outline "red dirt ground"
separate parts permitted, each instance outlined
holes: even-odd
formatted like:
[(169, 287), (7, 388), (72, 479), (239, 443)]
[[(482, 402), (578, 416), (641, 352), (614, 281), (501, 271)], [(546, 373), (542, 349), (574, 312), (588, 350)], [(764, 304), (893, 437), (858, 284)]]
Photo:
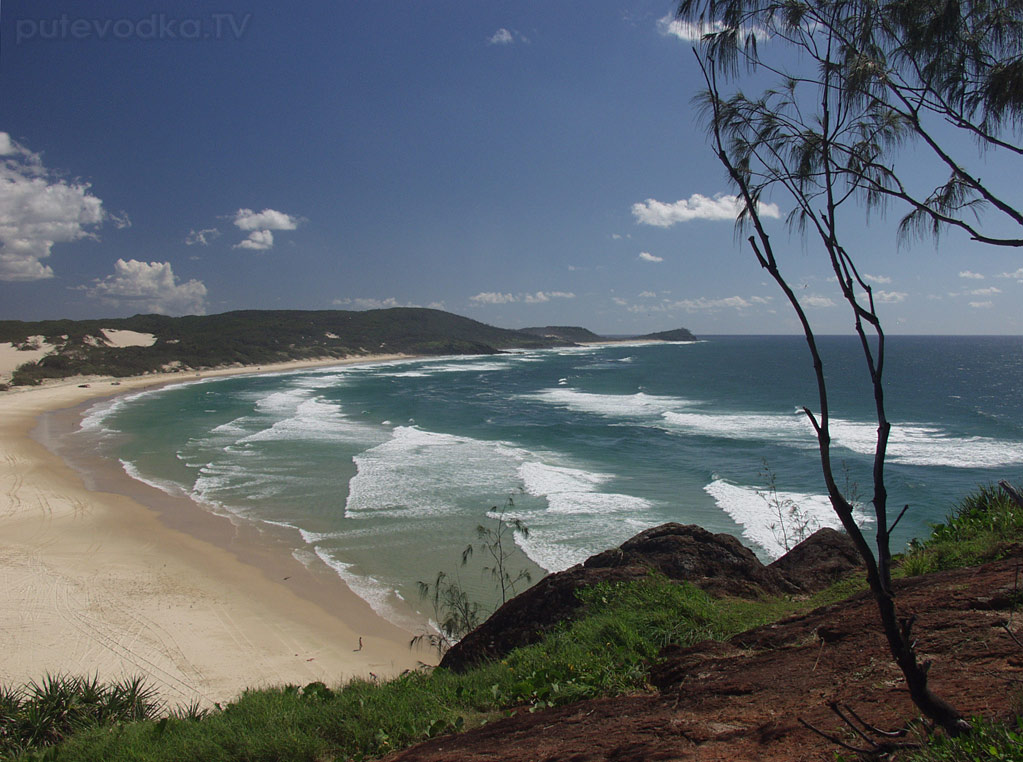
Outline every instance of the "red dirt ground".
[[(669, 653), (650, 678), (660, 688), (645, 694), (583, 702), (534, 713), (525, 711), (462, 734), (436, 738), (386, 758), (390, 762), (513, 761), (560, 762), (637, 762), (650, 760), (802, 762), (812, 760), (833, 760), (837, 747), (801, 726), (800, 719), (856, 742), (827, 706), (830, 701), (850, 706), (865, 720), (880, 728), (898, 728), (917, 715), (879, 632), (873, 600), (864, 596), (744, 633), (727, 644), (708, 642)], [(1023, 642), (1023, 610), (1011, 611), (1018, 578), (1023, 577), (1023, 553), (1009, 560), (902, 581), (896, 587), (900, 614), (915, 614), (920, 659), (932, 661), (930, 687), (964, 713), (1002, 720), (1023, 706), (1023, 648), (1003, 629), (1005, 624)]]

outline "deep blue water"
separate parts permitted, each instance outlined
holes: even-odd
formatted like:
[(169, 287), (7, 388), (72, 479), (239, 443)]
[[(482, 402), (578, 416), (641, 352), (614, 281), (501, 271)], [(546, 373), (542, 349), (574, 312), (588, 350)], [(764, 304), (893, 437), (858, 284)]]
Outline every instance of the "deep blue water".
[[(94, 437), (135, 476), (234, 516), (294, 528), (295, 556), (310, 564), (326, 562), (381, 611), (395, 616), (401, 598), (414, 599), (415, 581), (431, 579), (439, 569), (461, 575), (464, 585), (485, 598), (489, 586), (476, 569), (458, 569), (458, 557), (491, 506), (504, 505), (531, 529), (517, 564), (550, 570), (564, 568), (655, 524), (675, 520), (735, 534), (766, 558), (782, 553), (783, 539), (767, 486), (772, 472), (779, 502), (794, 506), (815, 525), (836, 525), (825, 498), (815, 439), (799, 406), (818, 407), (809, 356), (802, 337), (730, 337), (689, 344), (617, 345), (466, 358), (445, 358), (195, 382), (101, 404), (85, 420), (83, 436)], [(927, 532), (968, 490), (1004, 478), (1023, 481), (1023, 337), (890, 337), (885, 375), (889, 419), (894, 423), (887, 466), (890, 506), (911, 505), (895, 539), (898, 545)], [(872, 395), (855, 337), (825, 337), (820, 340), (830, 387), (834, 457), (846, 481), (867, 496), (875, 431)]]

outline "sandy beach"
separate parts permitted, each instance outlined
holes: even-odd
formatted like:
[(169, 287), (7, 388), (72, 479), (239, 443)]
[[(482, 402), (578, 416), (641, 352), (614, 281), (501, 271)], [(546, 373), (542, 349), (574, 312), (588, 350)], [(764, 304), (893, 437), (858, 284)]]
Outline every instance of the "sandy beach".
[[(163, 384), (193, 380), (197, 374), (176, 373), (127, 379), (86, 379), (0, 393), (0, 683), (11, 685), (40, 679), (47, 673), (98, 674), (104, 681), (138, 673), (147, 677), (169, 704), (226, 702), (248, 687), (316, 681), (335, 684), (353, 676), (391, 676), (415, 665), (429, 655), (409, 652), (410, 634), (382, 619), (335, 575), (308, 569), (291, 557), (284, 543), (252, 527), (238, 526), (187, 501), (172, 498), (127, 477), (116, 464), (97, 465), (94, 472), (81, 472), (44, 446), (57, 418), (51, 412), (70, 409), (101, 398)], [(338, 360), (260, 366), (259, 372), (344, 364)], [(203, 377), (256, 372), (256, 368), (204, 371)], [(78, 413), (63, 414), (73, 425)], [(396, 359), (382, 356), (358, 361)]]

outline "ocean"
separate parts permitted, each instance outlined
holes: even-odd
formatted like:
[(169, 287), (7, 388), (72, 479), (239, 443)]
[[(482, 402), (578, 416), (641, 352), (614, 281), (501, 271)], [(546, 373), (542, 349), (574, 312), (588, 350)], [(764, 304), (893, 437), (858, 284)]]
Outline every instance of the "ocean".
[[(784, 552), (785, 530), (793, 531), (792, 506), (809, 527), (838, 525), (825, 496), (813, 431), (799, 407), (816, 408), (817, 394), (803, 337), (724, 336), (686, 344), (617, 344), (472, 357), (446, 357), (194, 381), (96, 403), (74, 436), (121, 463), (129, 475), (172, 494), (186, 496), (212, 511), (289, 537), (295, 558), (310, 566), (327, 565), (384, 616), (410, 627), (430, 612), (417, 595), (418, 584), (443, 571), (488, 606), (497, 594), (479, 553), (464, 567), (460, 557), (481, 524), (494, 528), (493, 507), (528, 526), (508, 564), (533, 576), (564, 569), (655, 525), (672, 520), (738, 536), (766, 561)], [(890, 507), (910, 506), (894, 537), (896, 547), (928, 532), (970, 489), (1005, 478), (1023, 482), (1023, 337), (908, 337), (889, 337), (885, 390), (892, 429), (887, 471)], [(835, 459), (840, 481), (867, 500), (875, 430), (872, 396), (856, 337), (823, 337), (820, 341), (830, 388)], [(869, 505), (857, 515), (870, 533)]]

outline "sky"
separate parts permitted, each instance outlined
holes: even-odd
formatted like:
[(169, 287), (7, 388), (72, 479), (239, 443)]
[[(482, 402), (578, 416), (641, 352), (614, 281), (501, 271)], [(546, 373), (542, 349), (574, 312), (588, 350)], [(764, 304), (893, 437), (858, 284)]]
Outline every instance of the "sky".
[[(277, 2), (148, 2), (5, 0), (0, 8), (0, 319), (103, 318), (145, 313), (210, 314), (239, 309), (364, 309), (393, 306), (435, 307), (503, 327), (582, 325), (605, 334), (633, 334), (684, 326), (699, 334), (796, 333), (799, 324), (736, 231), (733, 193), (691, 102), (703, 83), (685, 29), (673, 24), (670, 1), (551, 0), (340, 0), (291, 6)], [(900, 245), (894, 232), (900, 209), (883, 217), (857, 208), (846, 221), (846, 247), (872, 282), (882, 318), (890, 334), (1023, 334), (1023, 253), (974, 243), (961, 233)], [(765, 199), (763, 213), (783, 266), (820, 333), (848, 333), (853, 323), (816, 245), (789, 231), (783, 219), (793, 204), (781, 195)], [(1023, 193), (1015, 168), (989, 161), (984, 173), (1015, 204)], [(926, 177), (926, 156), (909, 149), (899, 169)]]

